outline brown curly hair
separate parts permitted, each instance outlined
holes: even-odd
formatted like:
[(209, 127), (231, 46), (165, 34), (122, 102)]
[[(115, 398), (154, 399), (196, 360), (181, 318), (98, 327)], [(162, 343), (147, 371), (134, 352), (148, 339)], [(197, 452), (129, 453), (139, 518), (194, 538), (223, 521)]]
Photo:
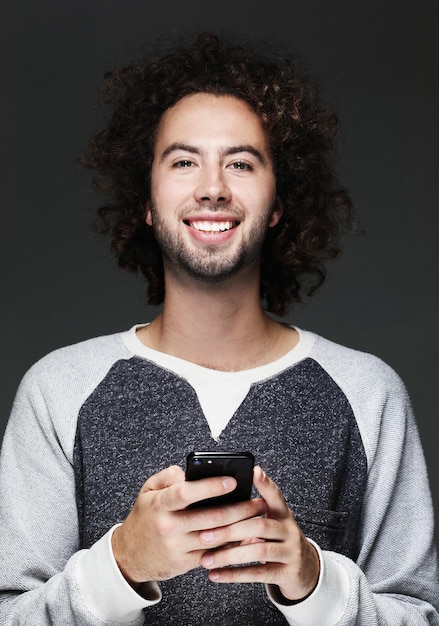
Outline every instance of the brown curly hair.
[(325, 280), (324, 262), (339, 255), (342, 232), (352, 227), (352, 201), (347, 191), (341, 186), (335, 173), (334, 160), (338, 122), (336, 115), (321, 105), (315, 82), (300, 67), (298, 57), (277, 55), (273, 47), (266, 53), (262, 45), (236, 45), (218, 34), (202, 33), (191, 40), (149, 59), (106, 73), (100, 93), (100, 103), (111, 105), (111, 116), (104, 128), (91, 139), (87, 155), (80, 159), (81, 165), (95, 171), (94, 188), (108, 197), (108, 202), (98, 208), (97, 232), (112, 234), (111, 248), (122, 268), (135, 272), (140, 269), (148, 281), (148, 303), (156, 305), (163, 301), (165, 290), (162, 255), (151, 229), (145, 222), (145, 205), (150, 193), (150, 176), (156, 131), (163, 113), (184, 96), (198, 92), (235, 96), (245, 101), (259, 115), (268, 134), (275, 168), (277, 193), (285, 209), (280, 222), (268, 232), (262, 252), (261, 279), (261, 298), (267, 310), (277, 315), (284, 315), (289, 305), (302, 301), (304, 295), (311, 295)]

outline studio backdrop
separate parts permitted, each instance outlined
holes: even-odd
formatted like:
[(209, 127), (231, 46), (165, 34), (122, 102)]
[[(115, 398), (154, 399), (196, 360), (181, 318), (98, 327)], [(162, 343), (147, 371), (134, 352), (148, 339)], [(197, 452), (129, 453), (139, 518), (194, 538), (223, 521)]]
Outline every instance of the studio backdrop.
[(146, 0), (78, 0), (74, 2), (7, 0), (2, 3), (1, 41), (1, 310), (3, 334), (0, 421), (2, 435), (19, 381), (31, 364), (53, 349), (101, 334), (115, 332), (150, 319), (156, 312), (146, 304), (146, 287), (141, 279), (119, 271), (107, 248), (90, 230), (98, 202), (91, 189), (90, 177), (75, 164), (101, 120), (96, 104), (97, 89), (106, 70), (140, 56), (151, 40), (173, 30), (222, 29), (290, 44), (317, 79), (326, 102), (337, 112), (341, 123), (340, 177), (352, 195), (365, 235), (348, 238), (343, 256), (328, 265), (328, 280), (315, 297), (289, 313), (287, 320), (343, 344), (376, 354), (390, 364), (404, 380), (413, 402), (428, 463), (436, 510), (439, 503), (439, 479), (437, 447), (438, 331), (438, 174), (439, 48), (437, 35), (438, 3), (433, 0), (352, 2), (348, 0), (273, 1), (259, 5), (252, 1), (209, 3), (198, 1), (153, 3)]

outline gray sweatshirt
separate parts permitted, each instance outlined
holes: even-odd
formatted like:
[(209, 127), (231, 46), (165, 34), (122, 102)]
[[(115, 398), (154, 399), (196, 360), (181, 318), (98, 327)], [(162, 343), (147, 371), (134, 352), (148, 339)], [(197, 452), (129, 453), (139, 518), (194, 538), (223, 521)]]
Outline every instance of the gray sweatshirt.
[[(343, 347), (303, 330), (297, 347), (274, 363), (242, 372), (217, 372), (147, 349), (137, 339), (134, 328), (125, 333), (97, 338), (55, 351), (39, 361), (26, 374), (18, 390), (2, 447), (0, 472), (0, 622), (3, 626), (148, 624), (212, 624), (324, 626), (439, 625), (439, 583), (432, 505), (423, 453), (406, 389), (393, 370), (376, 357)], [(201, 568), (167, 582), (145, 584), (137, 594), (121, 576), (111, 551), (111, 533), (128, 514), (145, 479), (172, 463), (183, 467), (187, 453), (195, 449), (248, 449), (281, 490), (303, 531), (316, 545), (321, 563), (320, 581), (312, 596), (297, 605), (283, 606), (274, 589), (257, 584), (212, 585)]]

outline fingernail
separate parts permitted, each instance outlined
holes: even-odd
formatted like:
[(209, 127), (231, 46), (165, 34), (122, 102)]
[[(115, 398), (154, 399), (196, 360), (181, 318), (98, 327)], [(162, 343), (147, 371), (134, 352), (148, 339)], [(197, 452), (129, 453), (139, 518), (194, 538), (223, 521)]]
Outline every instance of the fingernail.
[(229, 490), (233, 487), (235, 486), (236, 482), (234, 478), (230, 477), (224, 477), (222, 480), (223, 485), (225, 489)]
[(202, 561), (203, 566), (208, 567), (212, 566), (214, 562), (214, 557), (211, 555), (208, 554), (203, 556)]
[(209, 543), (213, 541), (214, 537), (214, 533), (212, 531), (206, 530), (208, 531), (203, 531), (200, 533), (200, 537), (203, 542), (205, 543)]

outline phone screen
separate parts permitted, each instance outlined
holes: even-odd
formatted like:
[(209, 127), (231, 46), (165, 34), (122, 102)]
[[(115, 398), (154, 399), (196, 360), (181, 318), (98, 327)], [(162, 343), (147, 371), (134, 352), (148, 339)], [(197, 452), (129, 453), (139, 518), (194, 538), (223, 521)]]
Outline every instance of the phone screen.
[(203, 500), (190, 505), (190, 508), (205, 506), (209, 506), (246, 500), (250, 498), (253, 480), (254, 455), (248, 451), (242, 452), (227, 451), (223, 452), (211, 451), (204, 451), (200, 452), (190, 452), (187, 457), (186, 476), (186, 480), (196, 480), (209, 477), (218, 476), (233, 476), (237, 481), (237, 486), (233, 492), (220, 496)]

